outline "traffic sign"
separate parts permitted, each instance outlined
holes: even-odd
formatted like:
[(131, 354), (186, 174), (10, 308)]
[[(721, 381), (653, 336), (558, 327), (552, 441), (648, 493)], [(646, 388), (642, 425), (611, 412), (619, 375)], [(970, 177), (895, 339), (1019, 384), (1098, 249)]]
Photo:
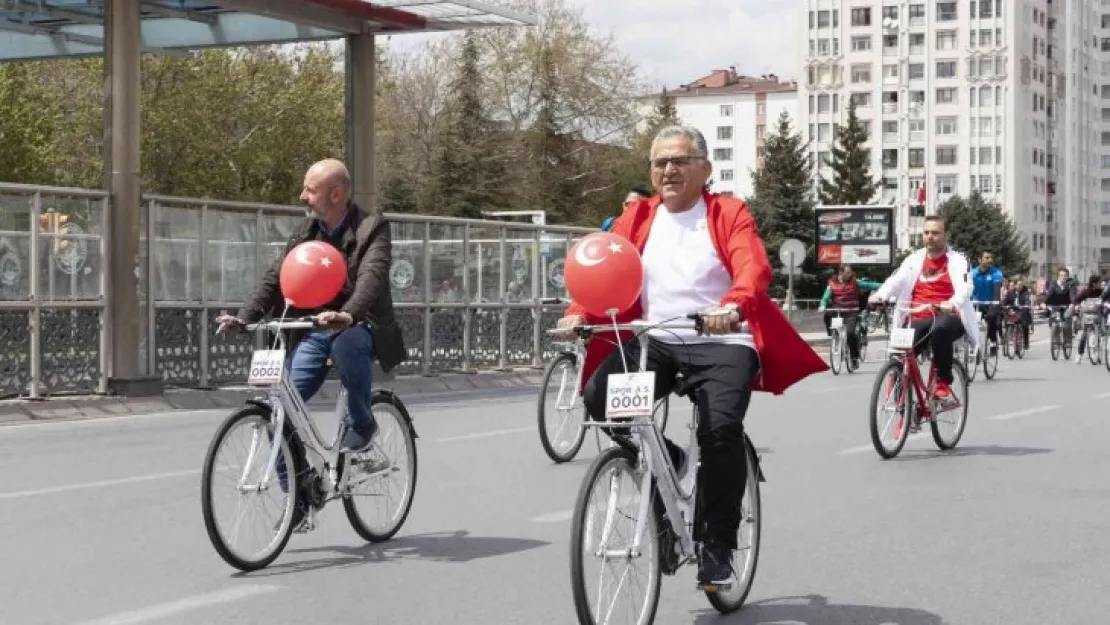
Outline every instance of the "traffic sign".
[(783, 241), (780, 247), (779, 254), (780, 260), (785, 267), (789, 269), (796, 269), (802, 266), (805, 259), (806, 253), (805, 245), (799, 240), (791, 238)]

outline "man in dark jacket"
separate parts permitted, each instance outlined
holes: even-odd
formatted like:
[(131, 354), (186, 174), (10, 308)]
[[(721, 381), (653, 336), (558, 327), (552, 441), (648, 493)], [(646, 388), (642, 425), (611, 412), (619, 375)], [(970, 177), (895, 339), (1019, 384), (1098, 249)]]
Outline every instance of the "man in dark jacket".
[[(348, 427), (341, 446), (344, 451), (360, 452), (369, 448), (372, 438), (378, 429), (370, 410), (372, 362), (375, 356), (387, 372), (406, 358), (401, 331), (395, 320), (388, 277), (391, 261), (391, 227), (383, 215), (370, 213), (350, 202), (351, 183), (347, 168), (338, 160), (328, 159), (315, 164), (306, 172), (301, 199), (311, 211), (289, 241), (282, 255), (264, 275), (245, 305), (236, 317), (224, 315), (217, 319), (221, 329), (237, 324), (257, 322), (269, 313), (292, 317), (314, 315), (321, 328), (306, 332), (290, 333), (289, 346), (292, 350), (290, 373), (295, 387), (306, 402), (319, 390), (326, 376), (327, 360), (331, 358), (348, 393)], [(345, 285), (333, 301), (316, 310), (286, 309), (279, 282), (280, 269), (286, 255), (299, 244), (313, 240), (325, 241), (338, 249), (347, 261), (348, 277)]]

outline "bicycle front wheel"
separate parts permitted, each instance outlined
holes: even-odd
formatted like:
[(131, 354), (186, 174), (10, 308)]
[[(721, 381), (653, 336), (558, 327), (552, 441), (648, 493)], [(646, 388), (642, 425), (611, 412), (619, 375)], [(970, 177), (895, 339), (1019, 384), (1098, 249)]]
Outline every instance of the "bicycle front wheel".
[[(870, 433), (874, 449), (884, 459), (891, 459), (899, 454), (908, 438), (913, 407), (912, 394), (912, 383), (906, 380), (902, 362), (898, 359), (892, 359), (885, 364), (879, 372), (874, 385), (870, 403)], [(905, 353), (902, 358), (913, 358), (913, 353)]]
[(372, 412), (379, 429), (374, 438), (374, 444), (368, 452), (357, 454), (346, 454), (339, 463), (346, 476), (346, 484), (343, 494), (343, 505), (350, 524), (358, 535), (369, 542), (382, 542), (392, 537), (404, 523), (412, 506), (417, 479), (417, 455), (415, 434), (407, 408), (396, 396), (376, 392), (371, 401)]
[[(292, 533), (297, 491), (300, 483), (298, 471), (286, 471), (287, 467), (295, 466), (288, 433), (285, 437), (275, 437), (270, 410), (253, 404), (244, 407), (229, 416), (219, 427), (209, 446), (202, 471), (201, 499), (204, 524), (212, 545), (224, 561), (242, 571), (254, 571), (268, 566), (282, 552)], [(275, 438), (279, 443), (278, 456), (274, 472), (266, 474)], [(224, 520), (219, 512), (225, 507), (232, 511), (232, 518)]]
[[(642, 497), (656, 497), (654, 485), (647, 494), (642, 491), (644, 471), (637, 467), (637, 457), (631, 452), (619, 446), (606, 449), (597, 457), (586, 472), (575, 506), (571, 539), (571, 585), (578, 621), (582, 625), (597, 625), (603, 623), (626, 623), (630, 625), (648, 625), (653, 623), (658, 604), (661, 582), (661, 542), (654, 505), (648, 505), (639, 545), (634, 545)], [(638, 566), (646, 570), (638, 576), (631, 570)]]
[(741, 504), (741, 521), (738, 530), (737, 548), (733, 553), (732, 565), (735, 576), (735, 581), (730, 588), (705, 593), (711, 605), (720, 612), (726, 614), (739, 610), (743, 605), (753, 585), (760, 551), (761, 524), (760, 470), (758, 457), (750, 440), (746, 439), (747, 476), (744, 494)]
[(834, 329), (831, 332), (829, 347), (829, 359), (830, 367), (834, 375), (838, 375), (840, 371), (840, 367), (842, 362), (842, 348), (840, 338), (840, 332)]

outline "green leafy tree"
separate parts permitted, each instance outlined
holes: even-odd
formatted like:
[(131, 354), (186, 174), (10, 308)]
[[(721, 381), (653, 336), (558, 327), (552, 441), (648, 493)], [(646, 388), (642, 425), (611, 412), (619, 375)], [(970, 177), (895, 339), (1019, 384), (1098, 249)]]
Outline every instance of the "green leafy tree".
[(0, 135), (3, 145), (0, 155), (0, 180), (31, 184), (42, 184), (52, 182), (55, 177), (59, 161), (59, 147), (55, 140), (61, 120), (59, 108), (39, 82), (38, 75), (47, 69), (48, 63), (21, 63), (0, 63), (0, 109), (4, 110), (0, 118)]
[(1030, 270), (1029, 248), (1009, 217), (998, 203), (989, 201), (976, 191), (966, 198), (953, 196), (938, 206), (938, 214), (945, 219), (947, 227), (947, 238), (949, 245), (967, 256), (970, 262), (975, 263), (979, 255), (985, 250), (992, 252), (995, 264), (1008, 274), (1025, 274)]
[[(752, 172), (754, 194), (746, 200), (755, 217), (773, 267), (779, 268), (778, 250), (783, 240), (790, 238), (798, 239), (806, 245), (807, 257), (802, 266), (801, 275), (795, 277), (795, 296), (800, 297), (816, 297), (820, 295), (823, 281), (817, 273), (814, 242), (815, 232), (814, 202), (812, 192), (812, 165), (807, 142), (792, 128), (789, 114), (785, 110), (779, 116), (775, 129), (766, 137), (764, 166), (759, 170)], [(776, 273), (771, 290), (772, 297), (783, 297), (786, 293), (787, 275)]]
[(854, 102), (850, 103), (848, 109), (847, 125), (842, 126), (838, 124), (835, 142), (831, 149), (830, 157), (831, 180), (827, 180), (822, 177), (819, 193), (820, 203), (824, 205), (847, 205), (870, 204), (878, 191), (879, 183), (872, 178), (870, 171), (870, 157), (868, 149), (869, 135), (868, 129), (857, 116)]

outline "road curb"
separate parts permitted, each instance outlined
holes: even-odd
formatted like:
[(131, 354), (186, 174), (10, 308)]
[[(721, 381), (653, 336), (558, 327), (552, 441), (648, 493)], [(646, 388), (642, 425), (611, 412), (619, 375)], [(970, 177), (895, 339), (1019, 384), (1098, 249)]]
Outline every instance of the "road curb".
[[(40, 400), (17, 399), (0, 401), (0, 426), (27, 423), (93, 419), (117, 416), (232, 408), (242, 405), (247, 399), (265, 397), (265, 390), (243, 386), (208, 389), (167, 389), (161, 396), (146, 398), (129, 398), (95, 395), (54, 397)], [(537, 387), (542, 381), (543, 369), (526, 368), (507, 371), (487, 371), (471, 373), (452, 373), (430, 376), (399, 376), (381, 386), (398, 394), (402, 399), (453, 391), (462, 392), (474, 390)], [(311, 402), (312, 406), (332, 404), (338, 399), (339, 381), (329, 378)]]

